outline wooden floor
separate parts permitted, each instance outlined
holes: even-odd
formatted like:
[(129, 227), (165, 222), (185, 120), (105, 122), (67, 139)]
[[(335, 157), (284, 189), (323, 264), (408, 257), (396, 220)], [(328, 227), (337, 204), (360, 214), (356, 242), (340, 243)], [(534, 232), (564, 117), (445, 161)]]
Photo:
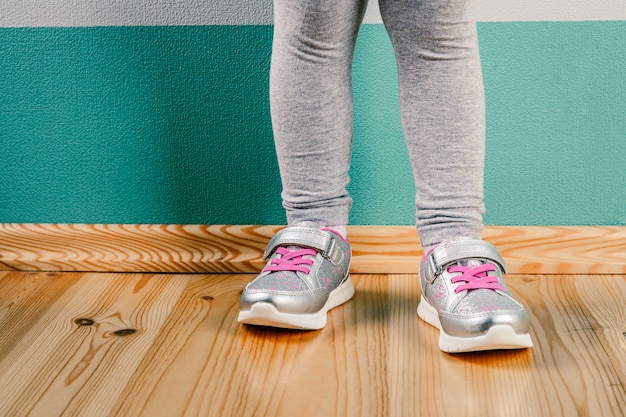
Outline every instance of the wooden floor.
[(357, 291), (353, 300), (331, 312), (326, 329), (310, 332), (283, 331), (241, 326), (236, 321), (239, 294), (252, 274), (149, 274), (22, 272), (0, 272), (0, 416), (146, 416), (155, 417), (194, 416), (430, 416), (626, 416), (626, 275), (512, 275), (507, 278), (512, 291), (529, 308), (535, 347), (529, 350), (452, 355), (441, 353), (437, 347), (437, 331), (417, 319), (415, 312), (420, 291), (416, 275), (352, 275)]

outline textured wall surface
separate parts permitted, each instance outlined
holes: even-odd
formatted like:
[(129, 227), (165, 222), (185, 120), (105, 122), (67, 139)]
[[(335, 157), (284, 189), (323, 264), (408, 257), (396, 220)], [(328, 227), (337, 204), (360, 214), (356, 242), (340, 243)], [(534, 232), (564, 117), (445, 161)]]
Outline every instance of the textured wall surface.
[[(134, 1), (25, 0), (0, 2), (0, 150), (0, 222), (37, 223), (188, 223), (280, 224), (284, 222), (268, 109), (267, 89), (272, 30), (271, 1), (210, 1), (188, 0)], [(488, 129), (486, 185), (487, 223), (507, 225), (626, 224), (626, 8), (621, 0), (554, 2), (481, 1), (477, 10), (487, 101)], [(355, 62), (355, 136), (351, 191), (355, 200), (352, 218), (353, 224), (413, 224), (413, 183), (399, 122), (395, 65), (390, 44), (375, 7), (370, 7), (358, 44)]]
[[(109, 0), (3, 0), (0, 4), (0, 27), (119, 26), (184, 25), (263, 25), (272, 24), (272, 0), (135, 0), (131, 1)], [(549, 2), (538, 0), (478, 0), (477, 5), (477, 18), (481, 21), (565, 21), (626, 20), (626, 8), (622, 0), (554, 0)], [(371, 0), (368, 5), (365, 23), (381, 23), (377, 0)]]

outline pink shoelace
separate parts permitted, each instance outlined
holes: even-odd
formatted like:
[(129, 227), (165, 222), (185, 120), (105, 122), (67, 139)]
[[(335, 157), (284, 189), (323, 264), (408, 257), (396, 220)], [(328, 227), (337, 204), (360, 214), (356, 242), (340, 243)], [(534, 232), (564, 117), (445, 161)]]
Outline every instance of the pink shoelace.
[(490, 263), (472, 267), (457, 265), (452, 266), (448, 268), (448, 272), (453, 273), (460, 273), (462, 274), (452, 278), (451, 282), (454, 283), (463, 282), (466, 284), (459, 285), (455, 290), (456, 293), (466, 290), (484, 289), (499, 290), (505, 290), (499, 282), (497, 276), (488, 275), (488, 272), (492, 271), (496, 271), (496, 266)]
[(307, 266), (313, 265), (313, 259), (303, 257), (309, 255), (314, 256), (318, 253), (312, 249), (297, 249), (291, 250), (284, 247), (279, 247), (276, 252), (281, 255), (281, 257), (277, 257), (271, 260), (270, 264), (263, 269), (263, 272), (292, 271), (296, 272), (299, 271), (307, 274), (311, 271)]

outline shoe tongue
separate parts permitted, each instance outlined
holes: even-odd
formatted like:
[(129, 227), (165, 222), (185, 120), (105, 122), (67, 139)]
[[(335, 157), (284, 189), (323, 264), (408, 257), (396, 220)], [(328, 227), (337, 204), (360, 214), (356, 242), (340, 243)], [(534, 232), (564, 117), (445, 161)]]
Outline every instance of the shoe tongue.
[(484, 262), (478, 259), (472, 258), (468, 259), (464, 259), (460, 260), (457, 264), (461, 266), (470, 267), (476, 267), (484, 264)]
[(301, 246), (295, 245), (288, 245), (283, 247), (291, 251), (303, 250), (304, 249), (309, 249), (309, 248)]

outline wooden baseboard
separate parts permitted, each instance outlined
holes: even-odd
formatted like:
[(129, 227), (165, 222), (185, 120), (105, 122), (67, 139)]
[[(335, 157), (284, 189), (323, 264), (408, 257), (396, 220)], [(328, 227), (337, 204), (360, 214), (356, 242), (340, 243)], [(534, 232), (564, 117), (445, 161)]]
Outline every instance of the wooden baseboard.
[[(172, 225), (97, 225), (75, 224), (0, 224), (0, 270), (43, 271), (92, 271), (115, 272), (190, 273), (255, 273), (263, 267), (262, 254), (267, 242), (282, 226)], [(510, 274), (530, 273), (535, 274), (626, 274), (626, 227), (492, 227), (485, 228), (484, 238), (497, 246), (507, 262)], [(352, 271), (356, 273), (416, 273), (421, 253), (415, 229), (409, 226), (350, 226), (349, 235), (353, 249)]]

